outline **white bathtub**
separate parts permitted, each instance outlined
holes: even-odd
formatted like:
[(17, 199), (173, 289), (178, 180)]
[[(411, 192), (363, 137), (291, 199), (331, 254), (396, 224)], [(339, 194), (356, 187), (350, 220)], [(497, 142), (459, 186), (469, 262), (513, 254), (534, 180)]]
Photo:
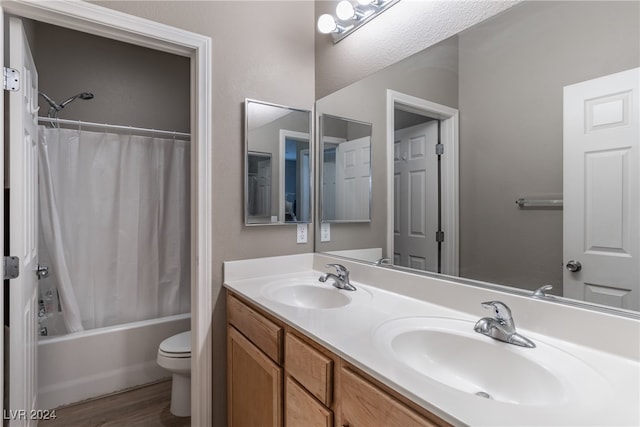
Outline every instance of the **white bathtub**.
[(74, 333), (65, 335), (40, 338), (38, 345), (38, 395), (40, 409), (50, 409), (166, 378), (170, 378), (170, 373), (158, 366), (156, 360), (158, 347), (161, 341), (170, 336), (190, 329), (190, 314), (178, 315)]

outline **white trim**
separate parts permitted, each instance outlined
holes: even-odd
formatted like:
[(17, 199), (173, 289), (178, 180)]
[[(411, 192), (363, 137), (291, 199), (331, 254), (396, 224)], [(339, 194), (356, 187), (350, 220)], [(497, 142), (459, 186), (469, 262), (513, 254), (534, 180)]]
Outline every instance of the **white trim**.
[(298, 140), (306, 141), (311, 148), (310, 139), (310, 135), (307, 133), (300, 132), (284, 129), (280, 129), (279, 134), (279, 154), (278, 161), (279, 183), (278, 187), (279, 191), (279, 222), (285, 223), (285, 204), (286, 200), (285, 185), (285, 164), (286, 138), (289, 137)]
[(212, 103), (212, 67), (211, 38), (78, 0), (39, 1), (33, 0), (2, 1), (3, 12), (18, 16), (41, 21), (67, 28), (191, 58), (191, 119), (192, 149), (191, 155), (192, 173), (192, 227), (191, 231), (192, 257), (191, 263), (192, 275), (191, 293), (192, 367), (191, 385), (192, 405), (191, 423), (195, 426), (210, 426), (212, 422), (212, 346), (211, 329), (213, 309), (212, 282), (213, 237), (212, 204), (213, 191), (211, 131)]
[[(3, 249), (3, 257), (4, 255), (5, 240), (4, 231), (5, 227), (4, 208), (4, 189), (7, 184), (5, 177), (4, 162), (5, 164), (4, 151), (4, 119), (5, 115), (4, 106), (4, 88), (0, 94), (0, 123), (0, 135), (3, 135), (3, 143), (0, 152), (0, 178), (2, 181), (2, 195), (0, 195), (0, 244)], [(3, 288), (0, 292), (0, 318), (2, 322), (2, 330), (0, 333), (0, 368), (0, 383), (3, 387), (0, 387), (0, 413), (5, 414), (4, 401), (4, 384), (5, 379), (4, 374), (4, 354), (5, 352), (4, 339), (4, 282), (3, 280)], [(0, 46), (4, 46), (4, 12), (0, 7)], [(0, 266), (0, 271), (4, 279), (4, 262)], [(3, 50), (2, 66), (5, 67)]]
[(392, 193), (394, 172), (394, 111), (397, 104), (404, 110), (436, 118), (442, 121), (441, 134), (442, 142), (445, 147), (445, 154), (442, 158), (443, 163), (442, 192), (443, 211), (442, 218), (443, 230), (445, 234), (445, 240), (442, 271), (445, 274), (458, 276), (459, 272), (459, 208), (458, 204), (459, 196), (458, 155), (459, 145), (458, 128), (459, 110), (391, 90), (387, 90), (386, 114), (387, 144), (387, 241), (386, 256), (393, 259), (394, 225), (394, 201)]

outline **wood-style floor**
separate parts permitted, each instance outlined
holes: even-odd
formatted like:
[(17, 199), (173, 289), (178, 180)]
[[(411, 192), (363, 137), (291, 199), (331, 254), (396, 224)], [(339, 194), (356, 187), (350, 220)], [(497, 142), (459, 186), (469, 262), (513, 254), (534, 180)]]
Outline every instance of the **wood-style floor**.
[(174, 417), (169, 410), (171, 394), (171, 380), (158, 383), (125, 392), (64, 407), (56, 410), (56, 420), (39, 421), (38, 425), (42, 427), (148, 427), (154, 426), (175, 427), (190, 427), (190, 417)]

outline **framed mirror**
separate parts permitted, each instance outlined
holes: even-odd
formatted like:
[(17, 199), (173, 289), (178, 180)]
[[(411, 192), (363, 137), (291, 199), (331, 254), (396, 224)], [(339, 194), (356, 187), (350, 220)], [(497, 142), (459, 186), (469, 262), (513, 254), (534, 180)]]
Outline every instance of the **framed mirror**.
[[(456, 276), (465, 283), (528, 294), (544, 285), (552, 285), (553, 300), (636, 315), (640, 309), (640, 154), (638, 86), (640, 79), (640, 3), (621, 1), (583, 1), (549, 2), (524, 1), (485, 21), (340, 90), (316, 101), (316, 114), (341, 115), (372, 123), (372, 172), (373, 198), (371, 227), (342, 224), (339, 235), (347, 238), (330, 242), (316, 241), (316, 250), (369, 261), (384, 258), (395, 267)], [(429, 172), (413, 174), (413, 188), (397, 186), (398, 165), (424, 153), (430, 153)], [(413, 237), (416, 245), (429, 248), (423, 256), (397, 240), (401, 229)], [(418, 127), (424, 127), (436, 139), (422, 145)], [(405, 215), (397, 203), (409, 200)]]
[(311, 111), (298, 109), (254, 100), (245, 99), (245, 225), (264, 225), (312, 222), (311, 208), (312, 204), (312, 179), (313, 151), (310, 137), (311, 133)]
[(320, 218), (323, 223), (369, 222), (371, 218), (371, 146), (372, 124), (324, 114), (320, 118), (320, 171), (321, 175), (320, 204)]

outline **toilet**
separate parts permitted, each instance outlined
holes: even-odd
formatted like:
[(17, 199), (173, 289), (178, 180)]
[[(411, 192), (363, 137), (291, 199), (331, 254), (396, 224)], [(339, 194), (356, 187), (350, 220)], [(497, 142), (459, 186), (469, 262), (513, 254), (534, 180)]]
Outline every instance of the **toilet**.
[(157, 361), (158, 365), (172, 373), (172, 386), (170, 411), (173, 415), (181, 417), (190, 416), (191, 389), (190, 385), (191, 363), (191, 331), (187, 331), (170, 337), (161, 342), (158, 350)]

